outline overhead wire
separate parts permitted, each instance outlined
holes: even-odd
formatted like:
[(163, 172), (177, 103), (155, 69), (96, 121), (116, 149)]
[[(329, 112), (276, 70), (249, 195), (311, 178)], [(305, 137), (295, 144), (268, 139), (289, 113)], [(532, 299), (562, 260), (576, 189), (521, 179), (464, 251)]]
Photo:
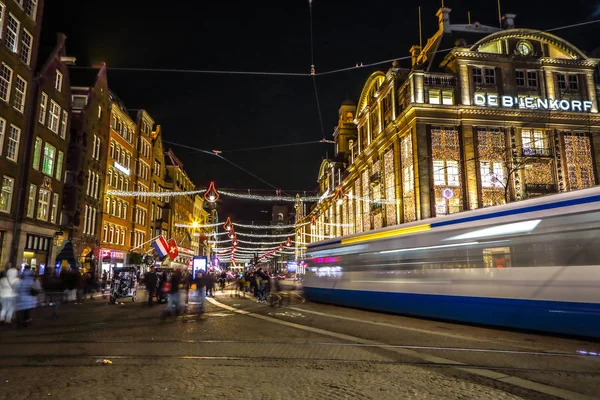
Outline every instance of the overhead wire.
[[(230, 70), (209, 70), (197, 69), (153, 68), (131, 67), (107, 67), (107, 70), (137, 72), (163, 72), (186, 73), (209, 74), (240, 75), (257, 76), (255, 75), (266, 76), (290, 76), (305, 77), (326, 75), (360, 69), (389, 63), (395, 61), (406, 60), (411, 59), (411, 56), (404, 56), (395, 58), (359, 65), (320, 72), (311, 73), (291, 72), (250, 71)], [(589, 21), (542, 30), (542, 32), (551, 32), (598, 23), (600, 23), (600, 19)], [(73, 66), (69, 68), (80, 69), (94, 69), (98, 67), (90, 66)], [(450, 51), (453, 48), (447, 48), (430, 53), (432, 54)], [(311, 13), (311, 28), (312, 26), (312, 11)], [(311, 59), (312, 57), (312, 45), (311, 47)], [(312, 36), (312, 28), (311, 30), (311, 38)]]

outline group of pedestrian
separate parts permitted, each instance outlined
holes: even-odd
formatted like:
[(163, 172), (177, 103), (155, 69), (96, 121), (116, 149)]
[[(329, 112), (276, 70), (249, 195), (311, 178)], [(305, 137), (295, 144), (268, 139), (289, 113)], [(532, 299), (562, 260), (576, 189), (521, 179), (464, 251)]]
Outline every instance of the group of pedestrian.
[(0, 273), (0, 301), (1, 305), (0, 316), (0, 324), (10, 324), (16, 316), (17, 327), (26, 327), (31, 323), (32, 319), (31, 313), (33, 309), (37, 307), (37, 297), (41, 290), (41, 286), (31, 269), (31, 265), (25, 265), (21, 274), (11, 263), (7, 263), (5, 270)]

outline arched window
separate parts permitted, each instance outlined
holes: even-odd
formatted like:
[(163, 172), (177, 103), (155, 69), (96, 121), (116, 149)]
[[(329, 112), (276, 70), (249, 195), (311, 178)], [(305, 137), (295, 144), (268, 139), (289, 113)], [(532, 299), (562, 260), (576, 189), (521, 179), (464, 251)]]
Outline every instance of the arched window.
[(119, 201), (117, 204), (117, 217), (121, 217), (122, 209), (122, 203)]

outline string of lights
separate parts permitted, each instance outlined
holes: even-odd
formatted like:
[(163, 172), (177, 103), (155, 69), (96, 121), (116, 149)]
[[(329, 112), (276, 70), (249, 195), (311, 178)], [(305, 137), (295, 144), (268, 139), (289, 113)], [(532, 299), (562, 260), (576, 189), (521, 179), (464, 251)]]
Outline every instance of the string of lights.
[(276, 238), (289, 237), (294, 235), (294, 233), (274, 234), (255, 234), (240, 232), (236, 232), (237, 235), (250, 237), (263, 238)]
[(199, 228), (197, 229), (206, 228), (212, 228), (221, 225), (221, 223), (205, 224), (186, 224), (176, 223), (175, 226), (181, 228)]
[(276, 196), (269, 195), (265, 195), (247, 194), (237, 193), (226, 191), (219, 191), (220, 194), (231, 197), (235, 198), (251, 200), (263, 201), (267, 201), (274, 202), (272, 201), (293, 202), (299, 201), (306, 202), (313, 202), (318, 200), (320, 196), (301, 196), (297, 197), (274, 195)]

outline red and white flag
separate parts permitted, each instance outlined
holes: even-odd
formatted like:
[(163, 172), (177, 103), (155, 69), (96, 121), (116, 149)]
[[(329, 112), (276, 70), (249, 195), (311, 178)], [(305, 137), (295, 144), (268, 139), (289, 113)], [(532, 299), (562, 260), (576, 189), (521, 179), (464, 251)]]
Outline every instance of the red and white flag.
[(168, 253), (171, 260), (174, 260), (178, 255), (178, 247), (176, 242), (175, 239), (170, 239), (168, 242)]

